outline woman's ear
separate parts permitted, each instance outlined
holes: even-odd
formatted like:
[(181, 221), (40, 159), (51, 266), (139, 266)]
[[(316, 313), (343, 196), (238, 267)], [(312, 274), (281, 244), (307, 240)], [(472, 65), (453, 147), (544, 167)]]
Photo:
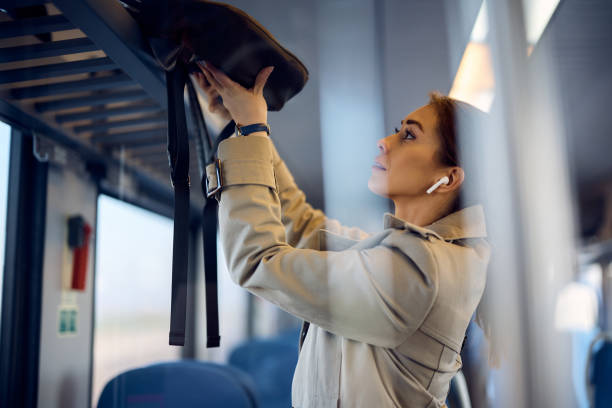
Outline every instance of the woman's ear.
[(460, 166), (456, 166), (450, 168), (446, 175), (450, 181), (448, 183), (439, 187), (440, 192), (446, 192), (457, 191), (463, 183), (465, 175), (463, 170)]

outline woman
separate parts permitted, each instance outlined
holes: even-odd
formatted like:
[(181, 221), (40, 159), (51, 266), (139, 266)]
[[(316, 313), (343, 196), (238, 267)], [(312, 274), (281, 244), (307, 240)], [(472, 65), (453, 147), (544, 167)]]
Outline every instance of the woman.
[[(431, 102), (403, 119), (399, 130), (378, 142), (379, 155), (372, 169), (368, 187), (375, 193), (391, 199), (395, 206), (395, 215), (385, 214), (383, 232), (369, 236), (360, 230), (343, 227), (308, 205), (266, 133), (262, 131), (225, 140), (218, 147), (223, 183), (219, 198), (219, 225), (228, 267), (234, 281), (251, 292), (272, 302), (310, 324), (302, 345), (293, 381), (292, 402), (295, 407), (439, 407), (444, 405), (451, 378), (461, 366), (460, 352), (466, 329), (484, 290), (489, 253), (482, 207), (473, 206), (456, 211), (465, 171), (458, 165), (454, 134), (454, 104), (449, 98), (433, 96)], [(262, 90), (273, 68), (268, 66), (260, 72), (252, 89), (246, 90), (210, 64), (205, 64), (197, 80), (210, 98), (210, 110), (234, 119), (238, 126), (267, 122), (267, 110)]]

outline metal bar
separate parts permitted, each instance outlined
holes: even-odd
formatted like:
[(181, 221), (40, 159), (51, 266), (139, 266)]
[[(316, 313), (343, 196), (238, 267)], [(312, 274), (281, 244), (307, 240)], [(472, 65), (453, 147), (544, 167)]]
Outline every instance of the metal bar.
[(68, 62), (55, 64), (51, 64), (19, 69), (0, 71), (0, 84), (24, 81), (40, 79), (61, 76), (109, 70), (117, 68), (116, 64), (109, 58), (105, 57), (103, 58), (89, 59), (80, 61)]
[(137, 151), (131, 150), (130, 155), (135, 158), (146, 160), (150, 158), (154, 158), (163, 157), (167, 160), (167, 152), (164, 150), (142, 151), (141, 152)]
[(134, 83), (132, 79), (124, 73), (75, 81), (70, 81), (38, 86), (15, 88), (11, 89), (10, 93), (13, 99), (23, 99), (65, 94), (69, 93), (107, 89), (114, 86), (122, 86), (129, 85)]
[(58, 115), (55, 116), (55, 121), (60, 124), (84, 120), (107, 118), (113, 116), (118, 116), (137, 113), (143, 113), (157, 111), (161, 108), (156, 103), (148, 103), (146, 104), (132, 105), (128, 106), (108, 109), (92, 110), (84, 112), (75, 113)]
[(52, 111), (56, 111), (73, 108), (97, 105), (101, 105), (109, 103), (125, 101), (146, 99), (149, 96), (142, 90), (132, 90), (130, 91), (107, 93), (83, 97), (62, 99), (53, 101), (37, 103), (35, 105), (36, 110), (41, 113)]
[(159, 128), (140, 131), (109, 134), (101, 134), (93, 136), (89, 139), (93, 143), (99, 143), (104, 145), (119, 144), (137, 144), (142, 141), (147, 141), (154, 139), (159, 143), (164, 143), (166, 135), (167, 129), (168, 128), (163, 127)]
[(130, 148), (129, 153), (132, 155), (137, 154), (135, 155), (142, 154), (151, 154), (156, 153), (163, 154), (167, 157), (167, 146), (165, 145), (160, 145), (158, 146), (146, 146), (138, 147), (140, 146), (132, 147)]
[(28, 7), (36, 5), (44, 4), (49, 2), (49, 0), (3, 0), (2, 3), (1, 9), (10, 10), (15, 8)]
[(99, 188), (99, 194), (103, 194), (122, 201), (153, 212), (168, 218), (172, 218), (173, 214), (173, 209), (171, 203), (162, 203), (152, 200), (147, 197), (133, 196), (124, 192), (120, 192), (116, 187), (112, 186), (105, 182), (101, 182)]
[[(56, 142), (80, 155), (85, 162), (101, 163), (118, 168), (120, 164), (118, 159), (110, 155), (105, 155), (80, 141), (69, 137), (62, 131), (41, 120), (38, 116), (32, 115), (22, 110), (17, 108), (3, 99), (0, 99), (0, 118), (5, 122), (15, 127), (26, 129), (30, 132), (35, 132)], [(161, 202), (172, 203), (173, 197), (172, 191), (169, 184), (163, 183), (153, 178), (143, 171), (131, 165), (125, 164), (122, 167), (124, 171), (134, 176), (142, 192), (154, 197)]]
[(167, 141), (167, 136), (164, 136), (147, 139), (128, 141), (112, 144), (101, 144), (104, 146), (110, 147), (124, 145), (126, 148), (143, 147), (159, 145), (165, 145)]
[(55, 0), (54, 4), (90, 38), (131, 77), (140, 84), (143, 88), (163, 109), (167, 108), (165, 78), (164, 73), (147, 50), (149, 48), (141, 33), (140, 28), (130, 14), (116, 1), (94, 0)]
[(0, 48), (0, 63), (40, 58), (59, 56), (84, 52), (94, 51), (99, 49), (90, 39), (86, 38), (73, 39), (21, 46)]
[(159, 169), (163, 171), (164, 173), (168, 171), (169, 171), (170, 167), (169, 166), (169, 162), (167, 157), (163, 158), (164, 157), (155, 157), (157, 158), (143, 159), (139, 159), (143, 161), (143, 165), (149, 166), (152, 168)]
[(163, 114), (158, 114), (158, 115), (120, 121), (104, 122), (106, 123), (83, 125), (74, 127), (74, 132), (79, 133), (92, 131), (97, 132), (119, 127), (123, 127), (139, 125), (167, 123), (167, 115)]
[(0, 23), (0, 38), (8, 38), (29, 35), (73, 29), (76, 27), (64, 16), (62, 15), (55, 15), (51, 16), (37, 17), (17, 20), (8, 22)]

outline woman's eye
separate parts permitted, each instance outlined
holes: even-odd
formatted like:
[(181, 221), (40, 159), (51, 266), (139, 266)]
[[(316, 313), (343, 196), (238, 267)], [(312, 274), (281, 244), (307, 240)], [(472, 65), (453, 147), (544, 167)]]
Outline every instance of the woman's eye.
[(406, 131), (405, 134), (401, 135), (401, 139), (402, 141), (415, 139), (415, 138), (414, 134), (410, 131)]
[[(415, 138), (414, 134), (410, 131), (406, 131), (406, 133), (402, 135), (400, 135), (402, 140), (409, 139), (415, 139)], [(400, 133), (400, 128), (399, 130), (396, 126), (394, 129), (394, 130), (396, 134)]]

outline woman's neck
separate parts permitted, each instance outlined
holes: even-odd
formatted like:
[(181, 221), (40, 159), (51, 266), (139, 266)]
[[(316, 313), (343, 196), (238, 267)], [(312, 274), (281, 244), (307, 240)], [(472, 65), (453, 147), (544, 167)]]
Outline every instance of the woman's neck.
[(445, 197), (437, 196), (421, 196), (417, 197), (398, 197), (392, 199), (395, 207), (395, 216), (403, 220), (419, 226), (426, 226), (431, 224), (446, 215), (450, 210), (449, 200)]

